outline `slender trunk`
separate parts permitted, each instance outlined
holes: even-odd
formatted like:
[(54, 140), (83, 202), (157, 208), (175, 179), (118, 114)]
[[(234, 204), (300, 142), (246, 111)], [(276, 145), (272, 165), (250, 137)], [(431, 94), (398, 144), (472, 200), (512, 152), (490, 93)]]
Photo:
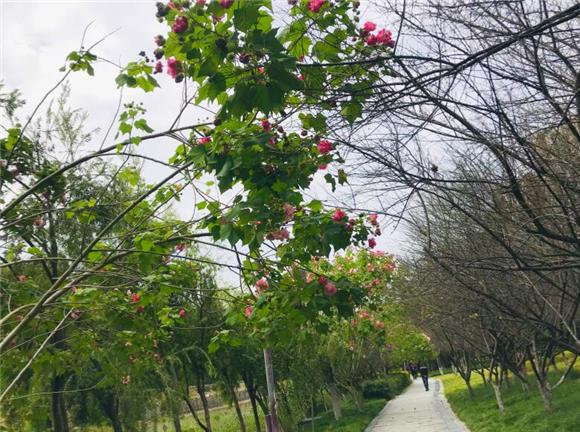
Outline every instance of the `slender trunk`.
[(240, 428), (241, 432), (246, 432), (246, 428), (243, 416), (240, 407), (238, 399), (235, 388), (231, 386), (231, 389), (230, 389), (235, 409), (240, 425)]
[(549, 384), (545, 381), (538, 380), (538, 388), (541, 395), (543, 404), (546, 411), (551, 412), (553, 411), (552, 398), (552, 392), (550, 388), (549, 389)]
[(191, 400), (188, 396), (184, 396), (184, 400), (186, 403), (190, 412), (194, 418), (196, 422), (204, 432), (208, 432), (208, 430), (206, 426), (202, 423), (196, 411), (192, 401)]
[(498, 382), (492, 380), (491, 384), (494, 391), (495, 396), (497, 405), (500, 412), (501, 413), (505, 412), (505, 408), (501, 392), (501, 387)]
[(359, 412), (362, 412), (364, 406), (364, 402), (363, 395), (361, 390), (355, 387), (351, 388), (351, 394), (355, 403), (356, 407)]
[(255, 428), (256, 432), (261, 432), (260, 420), (258, 411), (257, 406), (256, 395), (254, 389), (250, 391), (248, 388), (248, 393), (250, 400), (255, 426)]
[(202, 376), (203, 372), (198, 369), (196, 378), (197, 386), (197, 391), (201, 399), (204, 412), (205, 421), (208, 432), (212, 431), (210, 414), (208, 402), (205, 393), (205, 378)]
[(331, 398), (332, 406), (333, 411), (335, 420), (339, 420), (342, 416), (341, 405), (341, 396), (335, 383), (330, 383), (328, 387)]
[(55, 432), (69, 432), (69, 428), (66, 408), (63, 391), (65, 386), (65, 381), (66, 379), (64, 375), (56, 375), (52, 380), (51, 412), (52, 416), (53, 430)]
[(470, 378), (464, 378), (464, 381), (468, 390), (469, 395), (470, 399), (474, 399), (474, 394), (473, 389), (470, 382)]
[(112, 427), (114, 432), (123, 432), (123, 429), (119, 414), (118, 404), (119, 406), (118, 398), (112, 390), (96, 390), (94, 394), (104, 412), (111, 422)]
[(280, 432), (279, 422), (278, 418), (276, 402), (275, 387), (274, 375), (273, 371), (272, 350), (269, 348), (263, 350), (268, 396), (269, 414), (266, 416), (267, 432)]
[(444, 370), (440, 361), (440, 359), (438, 356), (437, 359), (436, 358), (438, 368), (440, 375), (442, 375), (444, 374)]
[(171, 408), (172, 415), (172, 419), (174, 426), (175, 432), (180, 432), (182, 431), (181, 426), (179, 412), (174, 406), (173, 402), (171, 402), (172, 407)]

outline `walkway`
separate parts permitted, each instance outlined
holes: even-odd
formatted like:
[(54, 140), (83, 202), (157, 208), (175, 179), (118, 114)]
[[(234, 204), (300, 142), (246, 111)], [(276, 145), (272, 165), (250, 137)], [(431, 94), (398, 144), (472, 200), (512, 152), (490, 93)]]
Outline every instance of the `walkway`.
[(389, 402), (367, 428), (364, 432), (469, 432), (466, 426), (455, 416), (442, 393), (442, 386), (439, 380), (429, 379), (430, 390), (426, 392), (419, 377), (402, 394)]

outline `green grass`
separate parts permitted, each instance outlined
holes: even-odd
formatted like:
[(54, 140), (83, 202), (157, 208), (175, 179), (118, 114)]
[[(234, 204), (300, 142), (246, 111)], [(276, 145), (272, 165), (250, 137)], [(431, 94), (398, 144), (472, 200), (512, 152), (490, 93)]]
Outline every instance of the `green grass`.
[(318, 432), (362, 432), (366, 427), (381, 410), (386, 404), (386, 399), (374, 399), (365, 401), (362, 412), (358, 411), (352, 402), (343, 402), (342, 411), (343, 416), (337, 423), (334, 419), (332, 412), (326, 413), (320, 419), (315, 421), (313, 429), (310, 423), (303, 425), (300, 431), (305, 432), (309, 432), (313, 430)]
[[(470, 428), (471, 432), (520, 432), (524, 431), (543, 432), (567, 432), (580, 431), (580, 369), (578, 364), (564, 383), (554, 391), (553, 400), (555, 410), (551, 414), (545, 411), (534, 379), (530, 378), (530, 388), (528, 396), (524, 393), (519, 382), (513, 379), (511, 389), (504, 389), (503, 393), (505, 406), (505, 411), (502, 415), (498, 410), (492, 388), (484, 386), (481, 377), (477, 375), (473, 376), (472, 381), (475, 396), (474, 400), (470, 400), (465, 384), (459, 375), (448, 374), (440, 377), (444, 384), (445, 394), (451, 406), (460, 419)], [(560, 375), (556, 372), (551, 372), (551, 382), (556, 382)]]

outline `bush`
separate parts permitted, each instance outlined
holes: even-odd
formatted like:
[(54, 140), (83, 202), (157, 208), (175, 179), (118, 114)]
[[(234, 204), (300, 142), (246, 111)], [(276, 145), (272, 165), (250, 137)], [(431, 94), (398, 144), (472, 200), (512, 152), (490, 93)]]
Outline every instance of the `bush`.
[(384, 378), (366, 381), (363, 384), (363, 395), (365, 399), (380, 398), (389, 399), (401, 393), (410, 383), (410, 379), (407, 373), (403, 372), (396, 372), (388, 375)]

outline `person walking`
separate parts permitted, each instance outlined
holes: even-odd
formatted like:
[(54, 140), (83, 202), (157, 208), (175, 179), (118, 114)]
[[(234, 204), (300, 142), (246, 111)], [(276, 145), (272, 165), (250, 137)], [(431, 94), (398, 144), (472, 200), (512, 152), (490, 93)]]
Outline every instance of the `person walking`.
[(429, 371), (426, 365), (420, 365), (419, 368), (419, 372), (421, 376), (424, 386), (426, 391), (429, 391), (428, 378), (428, 373)]

